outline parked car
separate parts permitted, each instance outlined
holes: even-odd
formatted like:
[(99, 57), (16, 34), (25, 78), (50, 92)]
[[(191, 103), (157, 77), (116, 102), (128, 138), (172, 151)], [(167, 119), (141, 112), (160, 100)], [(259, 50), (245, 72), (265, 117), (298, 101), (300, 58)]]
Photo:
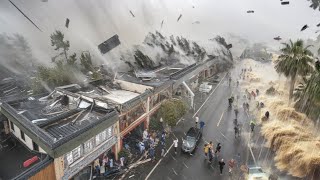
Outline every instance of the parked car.
[(183, 141), (181, 149), (184, 152), (190, 153), (194, 153), (199, 142), (200, 142), (202, 135), (202, 134), (201, 130), (195, 127), (191, 127), (187, 132), (184, 138), (183, 137)]
[(199, 90), (201, 92), (209, 93), (211, 91), (212, 87), (213, 86), (208, 84), (210, 83), (206, 82), (204, 82), (200, 85)]
[(264, 172), (262, 168), (258, 166), (248, 166), (248, 180), (271, 180), (269, 179), (276, 180), (277, 178), (277, 177), (269, 175), (268, 173)]

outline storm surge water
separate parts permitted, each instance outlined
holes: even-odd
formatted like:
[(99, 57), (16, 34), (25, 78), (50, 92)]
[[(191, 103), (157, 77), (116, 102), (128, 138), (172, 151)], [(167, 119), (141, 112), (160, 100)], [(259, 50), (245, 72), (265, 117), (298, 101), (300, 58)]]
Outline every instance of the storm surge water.
[[(246, 79), (241, 82), (242, 87), (250, 92), (259, 89), (260, 94), (252, 103), (252, 112), (251, 113), (255, 115), (258, 124), (261, 125), (261, 134), (266, 140), (265, 146), (276, 153), (274, 157), (276, 167), (281, 171), (286, 172), (291, 175), (297, 177), (308, 177), (312, 178), (316, 171), (319, 171), (320, 165), (320, 137), (318, 129), (313, 121), (304, 114), (296, 111), (293, 107), (293, 103), (289, 103), (288, 88), (288, 83), (284, 77), (281, 77), (275, 72), (273, 63), (262, 63), (248, 59), (245, 59), (243, 63), (245, 68), (252, 68), (252, 71), (247, 73)], [(267, 95), (265, 91), (271, 87), (275, 87), (275, 95)], [(270, 111), (270, 120), (262, 120), (266, 111)], [(259, 109), (254, 105), (261, 101), (265, 104), (264, 108)]]

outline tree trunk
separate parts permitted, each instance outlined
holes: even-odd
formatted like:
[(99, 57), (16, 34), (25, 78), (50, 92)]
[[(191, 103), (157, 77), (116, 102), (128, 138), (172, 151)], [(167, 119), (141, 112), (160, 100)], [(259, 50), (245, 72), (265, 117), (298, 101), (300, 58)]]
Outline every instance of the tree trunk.
[(291, 100), (293, 96), (294, 86), (295, 88), (296, 75), (292, 76), (291, 77), (290, 85), (289, 94), (289, 99)]

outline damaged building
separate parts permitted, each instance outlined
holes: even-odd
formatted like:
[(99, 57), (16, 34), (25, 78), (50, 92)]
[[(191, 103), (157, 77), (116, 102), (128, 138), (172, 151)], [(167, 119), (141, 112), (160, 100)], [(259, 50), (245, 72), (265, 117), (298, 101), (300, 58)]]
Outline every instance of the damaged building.
[(149, 127), (150, 120), (160, 107), (162, 102), (174, 96), (183, 98), (188, 102), (189, 108), (193, 107), (194, 92), (197, 91), (200, 82), (207, 78), (211, 77), (218, 72), (217, 64), (218, 60), (215, 58), (189, 65), (179, 64), (159, 68), (151, 71), (128, 73), (117, 73), (112, 80), (100, 80), (92, 82), (87, 85), (80, 85), (74, 84), (56, 88), (49, 94), (44, 94), (33, 96), (5, 98), (1, 100), (1, 118), (4, 125), (5, 133), (12, 136), (30, 151), (35, 153), (31, 156), (27, 156), (22, 160), (16, 162), (22, 163), (36, 154), (39, 160), (16, 179), (24, 179), (36, 177), (50, 179), (70, 179), (92, 170), (94, 161), (107, 155), (111, 158), (118, 159), (118, 152), (123, 148), (126, 137), (132, 134), (142, 135), (143, 130)]
[(47, 95), (42, 95), (31, 97), (12, 99), (1, 103), (1, 110), (3, 121), (11, 134), (21, 143), (33, 152), (41, 154), (48, 155), (49, 159), (43, 159), (40, 161), (51, 161), (47, 164), (52, 168), (41, 167), (44, 169), (33, 170), (33, 172), (21, 174), (21, 177), (14, 177), (17, 179), (26, 179), (34, 176), (41, 179), (45, 177), (48, 179), (69, 179), (85, 168), (101, 155), (115, 150), (117, 141), (118, 127), (118, 115), (115, 109), (108, 108), (108, 104), (97, 102), (93, 99), (84, 98), (77, 94), (71, 92), (80, 87), (76, 85), (68, 86), (56, 88), (53, 92)]

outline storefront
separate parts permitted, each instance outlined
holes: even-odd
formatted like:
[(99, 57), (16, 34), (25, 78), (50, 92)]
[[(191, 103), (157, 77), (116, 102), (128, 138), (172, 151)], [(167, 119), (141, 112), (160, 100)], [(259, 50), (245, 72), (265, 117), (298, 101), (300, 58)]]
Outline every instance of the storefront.
[(76, 148), (68, 153), (64, 155), (64, 171), (63, 175), (61, 179), (70, 179), (72, 176), (75, 179), (79, 179), (78, 177), (83, 175), (80, 170), (86, 169), (83, 171), (88, 171), (88, 166), (93, 166), (94, 161), (105, 154), (111, 151), (116, 154), (116, 150), (115, 152), (117, 141), (116, 126), (114, 125), (101, 132)]

